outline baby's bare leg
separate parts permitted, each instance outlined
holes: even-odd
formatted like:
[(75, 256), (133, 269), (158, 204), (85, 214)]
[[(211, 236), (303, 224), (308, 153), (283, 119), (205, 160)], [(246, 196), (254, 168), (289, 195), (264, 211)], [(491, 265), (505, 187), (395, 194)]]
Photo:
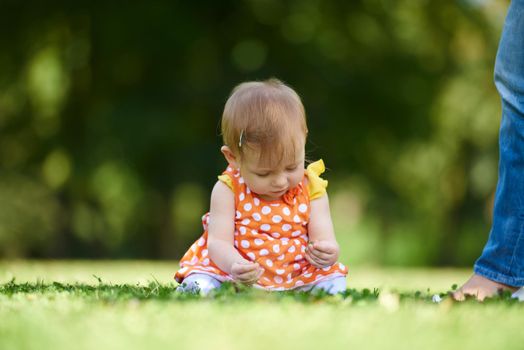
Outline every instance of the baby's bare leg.
[(464, 300), (467, 295), (475, 296), (479, 301), (483, 301), (485, 298), (492, 297), (496, 295), (501, 291), (508, 290), (512, 292), (516, 291), (517, 288), (500, 283), (494, 281), (480, 275), (474, 274), (470, 278), (459, 290), (453, 293), (453, 299), (460, 301)]

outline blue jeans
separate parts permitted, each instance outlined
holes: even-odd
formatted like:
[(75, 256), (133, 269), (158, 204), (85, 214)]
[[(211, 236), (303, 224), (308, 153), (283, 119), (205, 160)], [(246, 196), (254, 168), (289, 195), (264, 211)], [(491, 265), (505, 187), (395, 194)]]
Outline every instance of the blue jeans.
[(495, 84), (502, 100), (502, 117), (499, 138), (499, 169), (493, 216), (493, 222), (488, 241), (480, 257), (476, 262), (474, 268), (475, 273), (497, 282), (516, 287), (524, 286), (524, 0), (513, 0), (510, 4), (497, 54), (495, 66)]

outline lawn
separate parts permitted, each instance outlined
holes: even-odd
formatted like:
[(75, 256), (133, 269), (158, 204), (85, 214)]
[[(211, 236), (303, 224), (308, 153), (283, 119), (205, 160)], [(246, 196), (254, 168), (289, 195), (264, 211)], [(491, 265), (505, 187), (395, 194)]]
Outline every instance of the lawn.
[(171, 279), (176, 267), (176, 263), (134, 261), (102, 262), (71, 261), (51, 262), (14, 261), (0, 263), (0, 349), (127, 349), (158, 348), (189, 349), (348, 349), (522, 349), (524, 345), (524, 303), (518, 303), (505, 296), (482, 303), (471, 300), (464, 303), (453, 303), (447, 297), (439, 304), (431, 302), (432, 295), (445, 293), (468, 277), (470, 271), (450, 269), (403, 269), (353, 268), (345, 295), (332, 297), (293, 293), (266, 293), (249, 290), (236, 291), (232, 286), (227, 286), (209, 298), (181, 296), (173, 292), (175, 284)]

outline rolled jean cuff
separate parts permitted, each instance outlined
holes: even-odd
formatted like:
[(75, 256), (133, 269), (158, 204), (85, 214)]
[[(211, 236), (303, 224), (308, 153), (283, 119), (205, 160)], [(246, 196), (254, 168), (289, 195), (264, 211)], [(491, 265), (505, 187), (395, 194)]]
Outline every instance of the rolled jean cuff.
[(509, 286), (516, 287), (520, 287), (524, 286), (524, 278), (513, 277), (502, 274), (498, 272), (495, 272), (487, 268), (475, 264), (474, 268), (474, 272), (478, 275), (482, 276), (496, 282), (504, 284)]

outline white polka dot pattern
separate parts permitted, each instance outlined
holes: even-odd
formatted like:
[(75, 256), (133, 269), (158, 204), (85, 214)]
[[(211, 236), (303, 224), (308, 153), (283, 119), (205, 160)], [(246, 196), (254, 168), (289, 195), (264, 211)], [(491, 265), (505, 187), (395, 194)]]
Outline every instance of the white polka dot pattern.
[(261, 230), (267, 232), (269, 232), (271, 229), (271, 225), (267, 224), (262, 224), (260, 227)]

